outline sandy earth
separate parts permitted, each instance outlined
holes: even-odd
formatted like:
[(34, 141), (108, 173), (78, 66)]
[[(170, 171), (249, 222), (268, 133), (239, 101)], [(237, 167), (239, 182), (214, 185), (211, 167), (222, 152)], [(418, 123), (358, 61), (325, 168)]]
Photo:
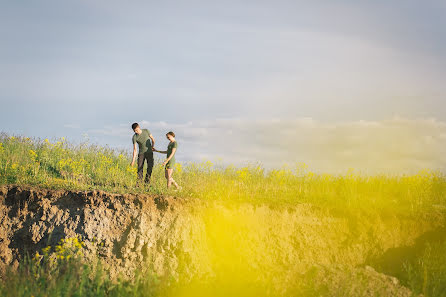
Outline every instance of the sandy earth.
[[(126, 194), (112, 194), (99, 191), (79, 191), (49, 190), (30, 187), (9, 185), (0, 187), (0, 272), (4, 272), (6, 267), (16, 267), (26, 253), (33, 255), (48, 245), (55, 246), (61, 238), (79, 236), (85, 243), (85, 259), (94, 260), (98, 255), (114, 277), (121, 274), (130, 278), (135, 269), (148, 268), (160, 275), (170, 273), (175, 277), (205, 280), (215, 278), (222, 271), (233, 277), (251, 275), (264, 278), (282, 293), (290, 293), (295, 283), (306, 280), (319, 290), (321, 296), (408, 296), (412, 293), (395, 278), (378, 272), (364, 263), (389, 249), (413, 244), (418, 237), (438, 225), (445, 224), (437, 219), (424, 223), (391, 219), (384, 221), (369, 222), (367, 226), (352, 222), (344, 218), (331, 216), (326, 211), (304, 204), (281, 209), (243, 204), (229, 206), (216, 202), (206, 202), (189, 199)], [(228, 263), (230, 257), (237, 257), (237, 262)]]

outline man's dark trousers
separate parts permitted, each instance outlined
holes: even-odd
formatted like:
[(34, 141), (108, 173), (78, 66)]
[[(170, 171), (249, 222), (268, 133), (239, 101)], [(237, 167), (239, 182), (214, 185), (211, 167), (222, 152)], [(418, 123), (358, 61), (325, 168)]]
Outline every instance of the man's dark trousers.
[(138, 170), (137, 174), (138, 176), (138, 180), (142, 181), (143, 175), (144, 161), (147, 160), (147, 170), (145, 180), (146, 183), (150, 182), (150, 178), (152, 173), (152, 170), (154, 165), (154, 161), (153, 152), (151, 151), (147, 151), (147, 152), (139, 154), (138, 155), (138, 161), (137, 159), (138, 165)]

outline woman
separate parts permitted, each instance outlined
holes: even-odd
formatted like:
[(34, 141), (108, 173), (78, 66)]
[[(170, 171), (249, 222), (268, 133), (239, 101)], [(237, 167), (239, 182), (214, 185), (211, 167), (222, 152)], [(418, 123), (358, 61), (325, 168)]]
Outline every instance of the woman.
[(164, 153), (162, 154), (167, 154), (167, 158), (166, 159), (163, 163), (162, 165), (165, 166), (165, 176), (167, 180), (167, 188), (170, 188), (172, 182), (177, 189), (181, 189), (177, 183), (176, 183), (172, 177), (174, 165), (175, 165), (175, 154), (178, 146), (176, 141), (175, 140), (175, 136), (174, 132), (171, 131), (166, 134), (167, 139), (170, 141), (168, 145), (167, 151), (161, 151), (154, 149), (155, 152)]

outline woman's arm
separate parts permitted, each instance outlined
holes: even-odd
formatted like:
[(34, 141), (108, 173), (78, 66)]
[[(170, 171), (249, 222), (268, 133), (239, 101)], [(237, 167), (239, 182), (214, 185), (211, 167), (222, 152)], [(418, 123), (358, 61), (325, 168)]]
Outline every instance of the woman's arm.
[(152, 150), (155, 152), (166, 154), (167, 154), (167, 151), (160, 151), (156, 149)]
[(170, 161), (170, 160), (174, 155), (176, 151), (176, 148), (174, 148), (173, 147), (172, 152), (168, 157), (163, 164), (165, 164)]

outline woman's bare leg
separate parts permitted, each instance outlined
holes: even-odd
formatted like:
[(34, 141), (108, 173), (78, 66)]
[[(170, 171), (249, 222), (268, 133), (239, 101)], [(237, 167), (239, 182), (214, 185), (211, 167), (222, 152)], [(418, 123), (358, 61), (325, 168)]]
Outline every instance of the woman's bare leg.
[(171, 169), (166, 169), (167, 186), (169, 189), (172, 183), (173, 183), (176, 188), (178, 189), (180, 188), (178, 184), (176, 183), (172, 177), (173, 171), (172, 167)]

